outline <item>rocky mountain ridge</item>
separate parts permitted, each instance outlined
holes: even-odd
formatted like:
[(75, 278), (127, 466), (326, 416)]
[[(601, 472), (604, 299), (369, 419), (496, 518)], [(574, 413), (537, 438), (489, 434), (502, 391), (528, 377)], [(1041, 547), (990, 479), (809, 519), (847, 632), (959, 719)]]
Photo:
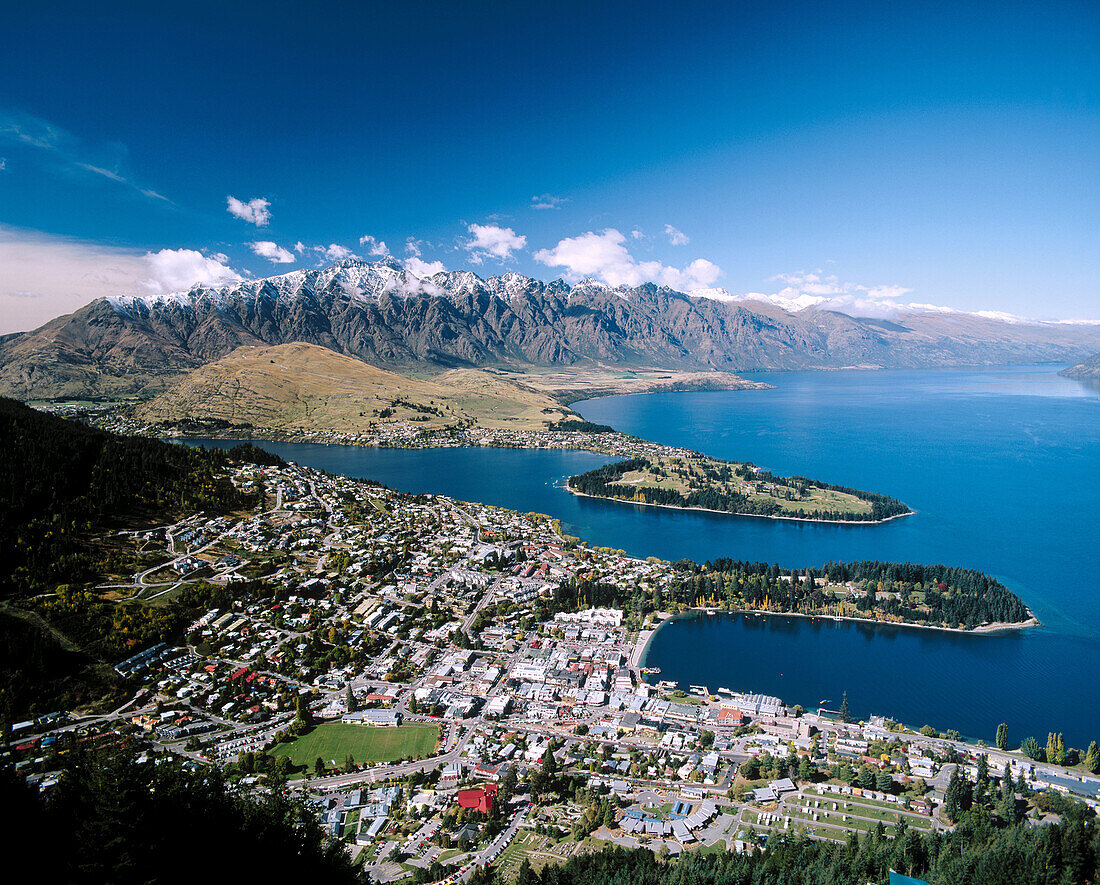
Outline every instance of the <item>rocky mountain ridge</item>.
[(650, 367), (731, 372), (854, 367), (923, 367), (1077, 361), (1100, 348), (1100, 327), (1012, 323), (970, 315), (937, 312), (909, 313), (890, 321), (810, 308), (793, 314), (771, 304), (694, 296), (660, 286), (614, 287), (590, 279), (571, 285), (559, 280), (547, 283), (512, 273), (483, 279), (470, 272), (444, 272), (420, 279), (392, 260), (373, 262), (345, 260), (328, 267), (163, 296), (103, 298), (37, 329), (0, 339), (0, 392), (25, 399), (85, 396), (152, 396), (189, 371), (225, 356), (237, 348), (304, 341), (389, 369), (473, 367)]

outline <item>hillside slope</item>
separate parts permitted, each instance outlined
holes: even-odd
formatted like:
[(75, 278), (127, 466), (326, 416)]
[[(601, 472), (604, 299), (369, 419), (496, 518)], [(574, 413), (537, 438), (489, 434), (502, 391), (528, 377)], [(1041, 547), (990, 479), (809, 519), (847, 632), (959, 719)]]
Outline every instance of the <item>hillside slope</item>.
[(172, 423), (187, 419), (215, 419), (262, 428), (307, 431), (327, 430), (362, 431), (385, 422), (415, 421), (428, 430), (467, 421), (491, 428), (539, 429), (573, 414), (545, 394), (475, 369), (453, 369), (427, 379), (399, 375), (316, 345), (295, 343), (264, 347), (242, 346), (220, 360), (200, 367), (170, 389), (137, 408), (135, 416), (144, 421)]
[(1088, 381), (1100, 381), (1100, 352), (1088, 359), (1061, 372), (1063, 376), (1077, 380)]

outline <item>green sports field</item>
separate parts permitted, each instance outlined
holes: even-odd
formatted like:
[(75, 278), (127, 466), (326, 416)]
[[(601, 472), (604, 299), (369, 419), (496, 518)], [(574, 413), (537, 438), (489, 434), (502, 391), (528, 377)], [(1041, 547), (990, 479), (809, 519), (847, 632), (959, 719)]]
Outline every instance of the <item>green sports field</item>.
[(292, 742), (276, 746), (272, 754), (287, 756), (294, 764), (311, 766), (318, 757), (330, 764), (342, 765), (350, 752), (357, 764), (394, 761), (403, 758), (430, 755), (435, 748), (438, 738), (438, 727), (427, 725), (409, 725), (393, 727), (362, 726), (328, 721), (317, 726), (309, 733)]

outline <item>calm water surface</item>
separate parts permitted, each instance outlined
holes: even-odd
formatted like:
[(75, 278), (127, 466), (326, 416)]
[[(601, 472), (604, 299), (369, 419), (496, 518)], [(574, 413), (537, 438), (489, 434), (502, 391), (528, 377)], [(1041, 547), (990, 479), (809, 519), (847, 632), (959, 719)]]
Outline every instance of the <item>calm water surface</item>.
[(994, 574), (1022, 596), (1046, 626), (1021, 633), (979, 636), (790, 618), (713, 617), (679, 620), (662, 628), (650, 646), (648, 663), (662, 668), (662, 679), (775, 694), (808, 707), (837, 702), (844, 690), (855, 713), (879, 713), (991, 739), (998, 722), (1007, 721), (1014, 739), (1058, 729), (1074, 747), (1100, 736), (1100, 539), (1095, 520), (1100, 507), (1100, 406), (1096, 391), (1057, 376), (1055, 367), (971, 371), (793, 373), (753, 376), (777, 386), (773, 390), (658, 394), (601, 398), (573, 405), (584, 417), (648, 439), (754, 462), (780, 473), (795, 473), (895, 495), (919, 513), (881, 526), (831, 526), (660, 510), (574, 497), (559, 487), (565, 477), (608, 461), (593, 453), (491, 449), (393, 450), (262, 442), (263, 447), (303, 464), (381, 482), (406, 491), (434, 491), (464, 499), (552, 514), (587, 541), (644, 555), (702, 560), (723, 556), (801, 566), (863, 558), (960, 564)]

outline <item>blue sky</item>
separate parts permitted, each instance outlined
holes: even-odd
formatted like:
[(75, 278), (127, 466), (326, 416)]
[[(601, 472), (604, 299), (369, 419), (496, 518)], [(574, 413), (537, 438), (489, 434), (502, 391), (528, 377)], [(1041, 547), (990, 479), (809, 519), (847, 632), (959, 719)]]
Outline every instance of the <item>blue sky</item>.
[[(854, 311), (913, 302), (1048, 318), (1100, 318), (1100, 5), (1086, 2), (1041, 4), (417, 4), (155, 4), (17, 3), (5, 5), (7, 40), (0, 66), (0, 331), (28, 328), (111, 289), (164, 291), (193, 282), (311, 267), (344, 250), (365, 256), (377, 240), (413, 270), (470, 268), (483, 275), (512, 269), (545, 279), (591, 275), (619, 283), (652, 279), (682, 288), (721, 287), (736, 295), (759, 292), (795, 306), (821, 299)], [(228, 212), (229, 196), (253, 208)]]

